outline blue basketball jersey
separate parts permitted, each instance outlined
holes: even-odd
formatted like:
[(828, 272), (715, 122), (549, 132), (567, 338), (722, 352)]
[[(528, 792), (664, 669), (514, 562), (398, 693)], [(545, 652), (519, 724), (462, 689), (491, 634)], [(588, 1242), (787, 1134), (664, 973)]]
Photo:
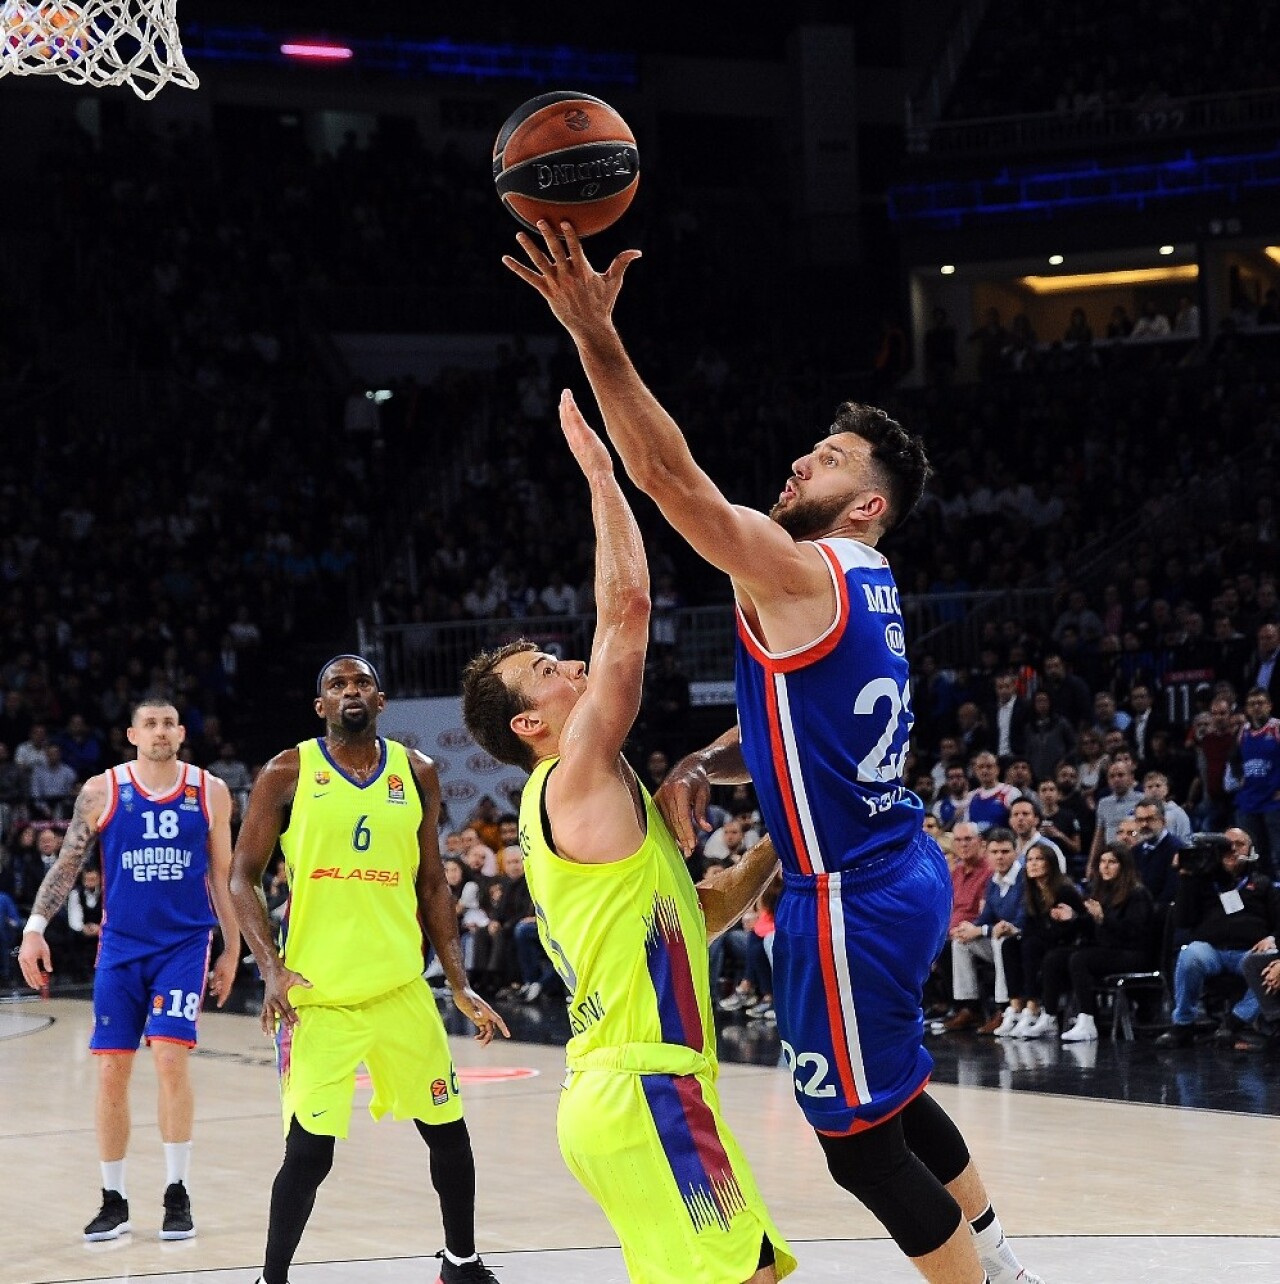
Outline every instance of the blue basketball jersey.
[(913, 718), (904, 628), (898, 592), (886, 558), (874, 549), (850, 538), (815, 542), (829, 566), (837, 596), (836, 619), (822, 636), (805, 648), (783, 653), (767, 652), (738, 611), (736, 691), (743, 754), (770, 834), (788, 873), (811, 876), (848, 870), (909, 846), (921, 829), (924, 809), (918, 797), (902, 784), (902, 775)]
[(128, 763), (107, 771), (108, 800), (98, 827), (104, 890), (100, 964), (118, 964), (142, 957), (211, 929), (216, 923), (208, 886), (208, 844), (212, 814), (205, 771), (184, 763), (175, 788), (165, 796), (153, 797), (139, 784)]

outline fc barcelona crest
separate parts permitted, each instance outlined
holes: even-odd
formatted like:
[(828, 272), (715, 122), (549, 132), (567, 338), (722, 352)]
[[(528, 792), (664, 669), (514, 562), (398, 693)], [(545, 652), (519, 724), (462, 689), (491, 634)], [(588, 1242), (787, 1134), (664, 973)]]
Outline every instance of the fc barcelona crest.
[(314, 778), (316, 786), (326, 786), (330, 783), (331, 777), (330, 772), (326, 770), (317, 770), (314, 774)]

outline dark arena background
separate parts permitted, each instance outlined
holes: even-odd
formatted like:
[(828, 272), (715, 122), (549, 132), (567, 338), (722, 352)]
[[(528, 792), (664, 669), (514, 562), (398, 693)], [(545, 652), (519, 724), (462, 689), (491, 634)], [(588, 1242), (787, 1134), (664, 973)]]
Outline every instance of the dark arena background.
[[(86, 779), (129, 758), (130, 701), (149, 689), (169, 694), (187, 731), (181, 756), (224, 777), (239, 823), (257, 772), (276, 751), (316, 734), (315, 673), (326, 657), (354, 651), (376, 663), (388, 701), (381, 728), (436, 759), (442, 786), (441, 851), (460, 862), (465, 934), (505, 941), (471, 977), (509, 1022), (513, 1039), (477, 1048), (437, 966), (428, 968), (462, 1077), (478, 1172), (477, 1245), (504, 1284), (625, 1280), (616, 1233), (560, 1161), (554, 1121), (572, 1015), (546, 958), (514, 949), (516, 880), (503, 871), (523, 774), (481, 752), (462, 725), (459, 677), (469, 656), (522, 636), (564, 659), (589, 655), (594, 621), (591, 504), (556, 421), (562, 387), (601, 422), (573, 346), (536, 296), (501, 266), (519, 230), (495, 194), (490, 154), (498, 127), (523, 100), (556, 89), (603, 97), (636, 133), (641, 182), (627, 214), (585, 245), (596, 266), (637, 247), (615, 319), (638, 368), (731, 501), (765, 510), (846, 399), (878, 404), (924, 439), (934, 471), (919, 509), (884, 545), (901, 594), (914, 720), (905, 773), (955, 867), (956, 923), (983, 922), (989, 842), (1049, 853), (1087, 898), (1098, 891), (1098, 854), (1124, 843), (1155, 908), (1126, 962), (1083, 987), (1027, 985), (1017, 1029), (986, 951), (944, 948), (925, 1005), (934, 1094), (963, 1127), (1022, 1260), (1049, 1283), (1275, 1281), (1280, 1271), (1270, 1174), (1280, 1139), (1280, 1005), (1244, 960), (1275, 953), (1280, 924), (1280, 679), (1280, 6), (1273, 1), (907, 0), (897, 5), (589, 6), (178, 0), (182, 43), (199, 88), (168, 85), (152, 98), (40, 76), (0, 78), (5, 264), (0, 300), (0, 790), (0, 1284), (140, 1280), (250, 1284), (261, 1268), (269, 1192), (281, 1149), (274, 1056), (256, 1021), (263, 987), (248, 956), (225, 1009), (207, 1002), (192, 1063), (197, 1109), (191, 1188), (200, 1236), (177, 1244), (155, 1239), (162, 1166), (150, 1056), (137, 1057), (131, 1166), (134, 1232), (103, 1245), (81, 1240), (96, 1194), (91, 998), (100, 897), (80, 884), (47, 930), (56, 970), (45, 994), (23, 984), (16, 947)], [(767, 904), (712, 951), (724, 1108), (805, 1280), (917, 1278), (872, 1216), (833, 1184), (794, 1095), (771, 1004)], [(734, 723), (734, 613), (727, 578), (707, 567), (628, 483), (651, 563), (653, 612), (645, 697), (627, 754), (647, 785)], [(295, 1284), (435, 1279), (440, 1219), (414, 1130), (357, 1112), (296, 1259)], [(733, 862), (762, 832), (754, 794), (745, 787), (713, 794), (713, 832), (690, 871)], [(1231, 934), (1241, 893), (1262, 918), (1255, 941)], [(289, 891), (274, 866), (263, 890), (279, 918)]]

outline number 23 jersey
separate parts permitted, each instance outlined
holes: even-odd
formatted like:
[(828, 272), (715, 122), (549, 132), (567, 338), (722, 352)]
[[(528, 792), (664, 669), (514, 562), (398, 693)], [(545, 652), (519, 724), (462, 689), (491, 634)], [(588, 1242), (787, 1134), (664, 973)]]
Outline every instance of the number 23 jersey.
[(902, 776), (912, 722), (909, 669), (899, 597), (887, 559), (874, 549), (853, 539), (815, 541), (831, 572), (838, 605), (833, 623), (814, 643), (790, 652), (770, 653), (753, 634), (740, 609), (737, 614), (736, 694), (743, 752), (768, 829), (788, 873), (809, 876), (849, 869), (908, 846), (920, 830), (924, 810), (918, 797), (903, 785)]
[(354, 780), (330, 757), (322, 740), (314, 739), (299, 744), (299, 774), (287, 828), (280, 836), (291, 894), (282, 926), (284, 964), (310, 981), (312, 989), (296, 987), (289, 993), (292, 1004), (357, 1005), (412, 982), (424, 969), (416, 883), (420, 857), (419, 836), (424, 809), (406, 749), (397, 742), (379, 739), (380, 765), (366, 783)]

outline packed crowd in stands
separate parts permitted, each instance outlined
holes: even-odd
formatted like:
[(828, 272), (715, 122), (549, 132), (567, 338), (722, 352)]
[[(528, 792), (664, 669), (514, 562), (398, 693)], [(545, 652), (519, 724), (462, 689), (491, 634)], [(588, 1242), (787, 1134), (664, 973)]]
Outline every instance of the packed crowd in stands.
[(1107, 109), (1124, 105), (1157, 117), (1180, 99), (1232, 89), (1272, 89), (1280, 36), (1280, 13), (1275, 4), (1249, 0), (1223, 0), (1208, 10), (1195, 4), (1141, 0), (1112, 5), (1101, 0), (1054, 0), (1033, 10), (1009, 0), (993, 0), (970, 52), (965, 73), (945, 112), (953, 120), (1053, 111), (1065, 117), (1100, 118)]
[[(263, 753), (286, 742), (262, 715), (261, 687), (286, 688), (304, 719), (307, 647), (320, 659), (347, 642), (351, 603), (375, 591), (388, 622), (550, 617), (591, 612), (587, 508), (564, 504), (573, 468), (548, 427), (556, 388), (579, 378), (563, 348), (545, 362), (513, 343), (497, 371), (478, 376), (449, 371), (429, 387), (408, 386), (375, 416), (342, 386), (309, 388), (316, 336), (296, 307), (298, 278), (324, 290), (369, 284), (407, 204), (429, 206), (455, 159), (402, 176), (355, 146), (333, 157), (285, 156), (272, 180), (250, 156), (243, 171), (227, 165), (209, 137), (106, 137), (101, 154), (68, 133), (83, 155), (62, 177), (28, 170), (21, 182), (57, 186), (92, 215), (101, 237), (76, 239), (83, 292), (10, 292), (0, 317), (0, 378), (28, 449), (0, 467), (4, 659), (0, 669), (0, 932), (14, 932), (56, 850), (75, 789), (91, 772), (127, 756), (123, 735), (130, 697), (157, 686), (171, 692), (188, 729), (190, 758), (226, 775), (241, 802)], [(1264, 871), (1276, 859), (1272, 800), (1253, 797), (1262, 770), (1248, 753), (1276, 738), (1254, 687), (1275, 702), (1280, 538), (1271, 496), (1280, 423), (1280, 388), (1250, 351), (1226, 341), (1195, 365), (1155, 361), (1121, 372), (1035, 361), (992, 363), (974, 385), (939, 379), (910, 394), (872, 381), (861, 388), (926, 436), (937, 472), (917, 518), (888, 547), (905, 594), (936, 601), (943, 629), (966, 621), (965, 592), (1042, 586), (1054, 596), (1050, 610), (990, 618), (963, 654), (916, 637), (912, 775), (942, 835), (1009, 828), (1017, 861), (1034, 829), (1058, 845), (1069, 886), (1096, 880), (1104, 843), (1141, 849), (1151, 835), (1131, 812), (1152, 800), (1172, 833), (1240, 826)], [(735, 501), (767, 504), (799, 449), (840, 399), (822, 368), (826, 352), (648, 336), (641, 306), (630, 342), (718, 482)], [(557, 985), (531, 934), (508, 817), (480, 813), (444, 835), (473, 965), (491, 989), (534, 1001)], [(649, 506), (641, 506), (658, 606), (653, 665), (638, 744), (654, 787), (679, 752), (689, 698), (675, 637), (661, 625), (681, 605), (725, 601), (726, 584), (697, 570)], [(723, 946), (724, 1003), (768, 1020), (768, 901)], [(468, 461), (455, 502), (397, 504), (430, 470), (398, 467), (411, 449), (441, 469), (461, 423), (490, 431), (485, 450)], [(716, 832), (694, 863), (734, 858), (759, 825), (751, 798), (720, 798)], [(52, 335), (87, 345), (100, 365), (135, 377), (59, 398), (67, 357)], [(90, 875), (57, 927), (70, 940), (92, 937), (101, 896)], [(408, 540), (418, 566), (418, 591), (396, 574), (379, 590), (386, 549)], [(419, 265), (442, 289), (481, 265), (463, 250)], [(363, 173), (374, 187), (369, 209), (326, 198)], [(299, 211), (297, 234), (258, 216), (270, 194)], [(1201, 504), (1206, 478), (1226, 485), (1226, 504)], [(69, 957), (83, 971), (93, 950), (79, 945)], [(1105, 546), (1101, 572), (1082, 557)]]

